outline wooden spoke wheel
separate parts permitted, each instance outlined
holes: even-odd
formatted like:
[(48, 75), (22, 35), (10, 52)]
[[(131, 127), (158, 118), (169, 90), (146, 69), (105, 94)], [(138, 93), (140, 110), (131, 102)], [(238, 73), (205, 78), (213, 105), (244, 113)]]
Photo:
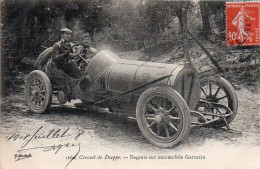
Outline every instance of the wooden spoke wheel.
[(28, 76), (25, 83), (25, 94), (27, 103), (31, 110), (35, 113), (44, 113), (49, 107), (51, 103), (52, 97), (52, 89), (51, 84), (49, 79), (45, 73), (39, 70), (34, 70), (36, 71), (32, 71)]
[[(225, 79), (221, 77), (211, 76), (207, 77), (205, 77), (201, 78), (201, 100), (209, 101), (210, 102), (214, 102), (225, 105), (226, 107), (230, 108), (230, 110), (234, 113), (226, 118), (228, 123), (229, 123), (233, 120), (236, 115), (238, 108), (238, 101), (236, 93), (232, 85)], [(211, 108), (211, 112), (215, 114), (228, 114), (227, 110), (219, 108)], [(221, 127), (225, 126), (223, 119), (212, 124), (213, 127)], [(206, 116), (207, 120), (211, 120), (215, 118), (214, 116)], [(199, 107), (196, 108), (200, 111), (205, 111), (200, 109)]]
[(167, 87), (152, 87), (154, 88), (147, 89), (140, 97), (138, 101), (136, 110), (136, 114), (138, 125), (142, 133), (147, 140), (151, 143), (156, 146), (163, 147), (171, 147), (177, 144), (185, 139), (188, 135), (190, 130), (191, 124), (191, 119), (189, 109), (185, 101), (180, 94), (171, 88)]

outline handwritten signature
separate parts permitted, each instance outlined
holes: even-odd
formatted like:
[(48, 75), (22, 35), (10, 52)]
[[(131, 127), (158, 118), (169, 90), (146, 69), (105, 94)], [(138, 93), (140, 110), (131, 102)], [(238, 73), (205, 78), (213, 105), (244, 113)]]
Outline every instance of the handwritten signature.
[(32, 157), (31, 153), (29, 154), (14, 154), (14, 156), (15, 162), (21, 160)]
[(84, 133), (84, 130), (80, 129), (79, 129), (77, 133), (74, 133), (74, 137), (72, 134), (69, 134), (69, 128), (63, 131), (60, 130), (62, 129), (53, 129), (46, 133), (42, 133), (43, 126), (41, 126), (33, 133), (24, 133), (26, 134), (19, 133), (15, 133), (10, 136), (6, 136), (7, 141), (11, 141), (22, 140), (23, 142), (21, 145), (21, 149), (17, 150), (18, 153), (21, 153), (19, 154), (14, 154), (15, 158), (15, 162), (20, 160), (32, 157), (31, 153), (29, 154), (21, 154), (27, 152), (31, 150), (42, 149), (43, 153), (44, 152), (54, 151), (56, 155), (62, 148), (67, 148), (78, 147), (78, 150), (76, 154), (72, 157), (68, 163), (65, 168), (67, 168), (70, 163), (76, 158), (80, 151), (80, 143), (66, 142), (68, 143), (60, 144), (53, 144), (45, 146), (35, 146), (30, 147), (28, 146), (33, 140), (48, 139), (56, 139), (60, 138), (69, 137), (71, 136), (74, 141), (78, 140), (80, 136)]
[(65, 167), (65, 169), (66, 169), (73, 160), (75, 160), (78, 155), (80, 151), (80, 143), (76, 144), (72, 143), (65, 143), (67, 144), (62, 144), (54, 145), (56, 144), (49, 146), (33, 147), (34, 148), (21, 149), (16, 152), (21, 152), (19, 153), (24, 152), (29, 150), (38, 149), (43, 149), (43, 152), (45, 152), (53, 150), (55, 151), (55, 155), (56, 154), (58, 153), (60, 149), (64, 147), (65, 148), (74, 147), (78, 147), (78, 151), (77, 152), (70, 160)]

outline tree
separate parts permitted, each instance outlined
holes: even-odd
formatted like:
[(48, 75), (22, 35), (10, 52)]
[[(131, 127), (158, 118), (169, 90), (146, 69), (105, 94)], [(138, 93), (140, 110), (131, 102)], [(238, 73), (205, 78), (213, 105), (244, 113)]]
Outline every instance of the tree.
[(208, 11), (209, 7), (208, 2), (204, 1), (200, 1), (199, 3), (200, 5), (200, 9), (202, 18), (203, 30), (203, 34), (207, 36), (211, 31), (210, 23), (209, 19), (209, 15)]
[[(152, 11), (149, 15), (151, 19), (153, 34), (154, 30), (156, 33), (160, 33), (160, 29), (161, 30), (167, 26), (168, 26), (175, 16), (177, 16), (179, 20), (179, 29), (180, 27), (183, 42), (184, 58), (185, 58), (187, 62), (191, 62), (189, 55), (188, 39), (187, 30), (187, 16), (188, 10), (190, 6), (190, 1), (155, 1), (149, 6), (148, 11)], [(161, 23), (165, 24), (161, 27), (160, 28)], [(156, 12), (160, 14), (161, 15), (156, 14)]]
[(181, 5), (183, 5), (182, 8), (182, 28), (183, 42), (184, 58), (185, 58), (187, 62), (191, 63), (191, 60), (189, 54), (188, 40), (188, 36), (187, 31), (188, 31), (187, 24), (187, 14), (190, 3), (190, 1), (186, 2), (185, 2)]

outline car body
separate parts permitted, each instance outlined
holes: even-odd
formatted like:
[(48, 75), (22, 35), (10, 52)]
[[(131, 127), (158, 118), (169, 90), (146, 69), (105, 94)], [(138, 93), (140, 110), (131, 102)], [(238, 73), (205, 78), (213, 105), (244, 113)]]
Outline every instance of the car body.
[[(172, 64), (158, 63), (139, 61), (135, 61), (123, 59), (113, 53), (109, 51), (102, 51), (95, 56), (88, 65), (86, 71), (92, 81), (89, 90), (94, 96), (95, 101), (106, 98), (107, 97), (120, 95), (125, 92), (143, 85), (167, 75), (172, 75), (172, 76), (163, 80), (142, 88), (126, 95), (122, 96), (122, 99), (118, 100), (113, 100), (109, 103), (113, 108), (119, 112), (131, 112), (135, 113), (135, 108), (138, 100), (141, 94), (147, 89), (154, 86), (167, 86), (172, 88), (179, 92), (183, 97), (189, 105), (190, 109), (194, 109), (200, 97), (200, 83), (197, 71), (190, 65), (178, 64)], [(123, 109), (119, 107), (123, 107)]]
[[(129, 115), (135, 117), (142, 133), (149, 142), (157, 146), (164, 147), (170, 147), (175, 145), (184, 140), (189, 133), (191, 124), (202, 125), (217, 124), (220, 126), (227, 126), (233, 119), (237, 111), (237, 98), (233, 88), (225, 79), (218, 77), (213, 77), (200, 79), (198, 73), (194, 68), (191, 63), (176, 63), (170, 64), (128, 60), (120, 58), (119, 56), (109, 51), (102, 51), (96, 54), (88, 64), (84, 73), (79, 79), (75, 79), (67, 75), (61, 70), (56, 67), (52, 59), (52, 49), (50, 47), (40, 54), (36, 62), (38, 70), (31, 72), (27, 77), (25, 90), (27, 99), (27, 103), (33, 112), (38, 113), (43, 113), (49, 110), (53, 94), (57, 95), (59, 102), (63, 104), (73, 99), (80, 99), (85, 106), (90, 104), (102, 107), (108, 108), (113, 112)], [(223, 91), (227, 100), (227, 104), (220, 104), (221, 97), (217, 97), (219, 91)], [(218, 86), (212, 95), (212, 86)], [(209, 94), (202, 89), (206, 86), (209, 90)], [(205, 98), (201, 98), (202, 93), (206, 94)], [(216, 112), (221, 110), (222, 108), (223, 113)], [(195, 117), (197, 122), (192, 122)], [(201, 112), (197, 111), (202, 108)]]

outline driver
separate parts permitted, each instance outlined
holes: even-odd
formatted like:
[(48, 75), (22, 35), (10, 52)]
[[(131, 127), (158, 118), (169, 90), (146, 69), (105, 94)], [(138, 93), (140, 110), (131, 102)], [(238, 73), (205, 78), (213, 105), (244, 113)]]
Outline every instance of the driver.
[(62, 69), (65, 73), (74, 78), (79, 78), (81, 77), (81, 73), (76, 64), (72, 59), (71, 61), (69, 55), (74, 44), (71, 42), (72, 36), (72, 31), (67, 28), (63, 28), (62, 30), (61, 28), (61, 40), (53, 45), (53, 54), (54, 58), (53, 59), (57, 67), (57, 68)]

